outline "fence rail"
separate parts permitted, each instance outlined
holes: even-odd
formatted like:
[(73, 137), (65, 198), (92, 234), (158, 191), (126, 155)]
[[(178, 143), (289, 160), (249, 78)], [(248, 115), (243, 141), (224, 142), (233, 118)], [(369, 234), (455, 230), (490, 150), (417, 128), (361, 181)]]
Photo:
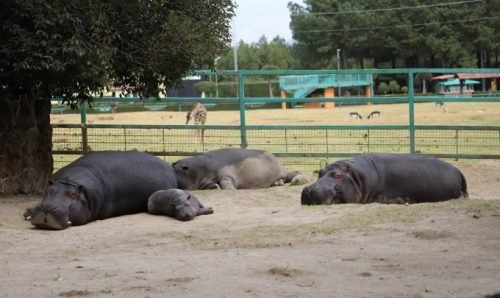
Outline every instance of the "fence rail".
[[(439, 96), (416, 96), (414, 88), (416, 76), (421, 73), (459, 73), (500, 74), (500, 69), (387, 69), (383, 70), (318, 70), (314, 71), (292, 70), (242, 71), (198, 71), (201, 76), (225, 75), (234, 76), (238, 84), (236, 97), (216, 98), (180, 97), (155, 99), (155, 104), (169, 104), (176, 105), (200, 101), (207, 104), (234, 104), (239, 106), (240, 125), (207, 125), (203, 126), (169, 125), (112, 125), (86, 124), (86, 104), (81, 105), (81, 124), (53, 124), (53, 148), (55, 168), (59, 168), (88, 151), (115, 150), (135, 150), (146, 151), (170, 161), (212, 150), (228, 147), (243, 147), (266, 150), (275, 154), (289, 168), (297, 170), (315, 170), (330, 159), (354, 156), (361, 153), (378, 152), (419, 153), (444, 158), (479, 158), (500, 159), (500, 126), (494, 125), (419, 125), (415, 123), (415, 104), (427, 102), (491, 102), (500, 103), (500, 93), (488, 92), (475, 95)], [(356, 104), (367, 103), (408, 103), (408, 125), (246, 125), (246, 108), (251, 105), (271, 103), (319, 102), (324, 103), (328, 102)], [(267, 78), (280, 75), (285, 77), (310, 75), (317, 76), (383, 76), (394, 75), (405, 76), (409, 93), (396, 96), (341, 96), (326, 98), (291, 98), (245, 97), (245, 80), (249, 77), (255, 76)], [(140, 101), (140, 98), (99, 98), (101, 102), (120, 101), (131, 102)], [(204, 129), (204, 139), (200, 141), (200, 136), (192, 131)], [(492, 83), (496, 90), (499, 79)]]
[[(204, 152), (221, 148), (234, 147), (241, 147), (241, 126), (218, 126), (208, 125), (204, 126), (204, 140), (192, 131), (202, 127), (177, 125), (105, 125), (53, 124), (53, 149), (55, 168), (59, 168), (88, 151), (119, 150), (136, 150), (149, 152), (166, 160), (172, 162), (182, 157), (195, 155)], [(266, 150), (275, 154), (289, 168), (295, 170), (316, 170), (317, 166), (335, 158), (354, 156), (361, 153), (378, 152), (411, 153), (409, 126), (405, 125), (340, 126), (331, 125), (325, 126), (265, 126), (251, 126), (246, 127), (247, 144), (249, 148)], [(441, 158), (480, 159), (478, 158), (500, 159), (500, 126), (415, 126), (415, 152)]]

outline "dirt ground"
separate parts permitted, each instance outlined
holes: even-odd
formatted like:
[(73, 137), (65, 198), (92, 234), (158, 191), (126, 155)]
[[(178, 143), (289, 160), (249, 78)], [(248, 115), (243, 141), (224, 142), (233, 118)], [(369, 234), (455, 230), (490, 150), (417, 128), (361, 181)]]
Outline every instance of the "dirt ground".
[(464, 173), (468, 181), (470, 198), (432, 204), (402, 205), (347, 205), (302, 207), (299, 202), (302, 186), (286, 186), (260, 190), (216, 191), (195, 191), (204, 204), (215, 209), (214, 215), (200, 216), (189, 222), (180, 222), (173, 219), (144, 213), (113, 218), (59, 231), (37, 230), (21, 218), (24, 209), (35, 204), (40, 199), (35, 197), (0, 197), (0, 292), (2, 297), (296, 297), (483, 297), (500, 292), (500, 161), (460, 161), (455, 163)]

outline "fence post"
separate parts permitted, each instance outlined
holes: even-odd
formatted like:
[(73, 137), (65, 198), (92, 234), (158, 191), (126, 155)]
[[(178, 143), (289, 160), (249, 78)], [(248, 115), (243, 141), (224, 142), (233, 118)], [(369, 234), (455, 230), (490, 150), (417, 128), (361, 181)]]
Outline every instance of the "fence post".
[(87, 101), (83, 100), (81, 103), (80, 107), (81, 113), (81, 126), (82, 148), (83, 154), (86, 154), (89, 150), (88, 144), (87, 123)]
[(90, 149), (88, 145), (88, 137), (87, 128), (86, 124), (80, 124), (81, 128), (82, 144), (82, 148), (83, 154), (89, 153)]
[(238, 95), (239, 99), (240, 119), (240, 126), (241, 144), (241, 148), (247, 148), (248, 144), (247, 142), (246, 127), (245, 109), (244, 90), (244, 76), (243, 74), (240, 70), (238, 73)]
[(409, 69), (408, 72), (408, 85), (409, 107), (409, 117), (410, 149), (410, 153), (415, 153), (415, 128), (414, 107), (414, 73), (413, 69)]
[(80, 107), (81, 109), (81, 123), (82, 125), (86, 125), (87, 123), (87, 107), (86, 109), (88, 102), (84, 100), (81, 103)]

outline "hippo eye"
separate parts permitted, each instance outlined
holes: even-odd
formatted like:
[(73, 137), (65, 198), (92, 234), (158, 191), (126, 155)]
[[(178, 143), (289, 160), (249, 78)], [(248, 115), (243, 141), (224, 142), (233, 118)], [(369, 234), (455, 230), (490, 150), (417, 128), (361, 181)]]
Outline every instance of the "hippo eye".
[(182, 168), (183, 171), (187, 171), (189, 168), (190, 167), (184, 166)]
[(75, 200), (79, 198), (79, 194), (75, 192), (71, 192), (70, 194), (69, 192), (69, 197), (70, 199)]

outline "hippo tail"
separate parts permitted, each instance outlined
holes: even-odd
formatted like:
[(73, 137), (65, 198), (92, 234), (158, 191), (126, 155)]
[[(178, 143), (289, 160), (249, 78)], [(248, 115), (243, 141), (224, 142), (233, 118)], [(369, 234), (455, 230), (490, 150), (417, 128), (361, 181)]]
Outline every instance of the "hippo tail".
[(461, 189), (462, 195), (464, 198), (468, 198), (469, 194), (468, 196), (467, 185), (466, 180), (463, 174), (460, 171), (462, 183), (461, 184)]

